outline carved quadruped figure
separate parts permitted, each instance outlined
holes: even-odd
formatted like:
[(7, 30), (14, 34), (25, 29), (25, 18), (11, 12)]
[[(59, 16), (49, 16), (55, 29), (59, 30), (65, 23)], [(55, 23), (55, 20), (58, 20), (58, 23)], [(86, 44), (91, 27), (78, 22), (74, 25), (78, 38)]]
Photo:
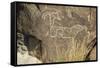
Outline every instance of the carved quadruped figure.
[[(77, 24), (71, 27), (65, 27), (60, 23), (56, 23), (60, 25), (55, 25), (56, 22), (54, 21), (60, 21), (63, 19), (59, 16), (61, 16), (60, 13), (61, 15), (61, 11), (58, 10), (53, 8), (54, 9), (47, 9), (47, 6), (46, 8), (43, 12), (42, 16), (43, 20), (46, 20), (48, 17), (49, 23), (49, 27), (50, 25), (49, 32), (46, 33), (46, 36), (48, 36), (52, 38), (60, 37), (63, 38), (74, 38), (79, 32), (83, 30), (87, 31), (87, 27), (85, 26), (84, 26)], [(66, 33), (67, 30), (67, 32), (69, 35), (69, 37)], [(46, 21), (46, 23), (47, 23), (47, 22)]]

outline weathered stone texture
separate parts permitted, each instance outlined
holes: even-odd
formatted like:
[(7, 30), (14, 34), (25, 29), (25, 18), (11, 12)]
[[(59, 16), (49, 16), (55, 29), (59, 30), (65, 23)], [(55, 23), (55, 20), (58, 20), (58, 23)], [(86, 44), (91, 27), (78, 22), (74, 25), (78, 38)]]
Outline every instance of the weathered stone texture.
[[(88, 7), (75, 7), (71, 6), (49, 5), (45, 5), (27, 4), (21, 4), (17, 5), (23, 8), (18, 9), (17, 16), (17, 30), (20, 34), (21, 32), (26, 38), (26, 35), (30, 35), (29, 36), (27, 39), (28, 43), (25, 42), (27, 47), (28, 49), (28, 47), (33, 49), (34, 52), (36, 44), (38, 49), (41, 51), (38, 53), (41, 58), (39, 57), (44, 63), (55, 62), (59, 62), (76, 61), (85, 61), (86, 56), (88, 51), (88, 45), (95, 37), (96, 39), (96, 8)], [(89, 57), (90, 57), (90, 60), (92, 60), (92, 57), (96, 55), (91, 54)], [(32, 36), (34, 36), (33, 40), (29, 40), (30, 38), (32, 39), (31, 35)], [(36, 37), (36, 41), (35, 39), (34, 41), (34, 37)], [(93, 58), (94, 61), (97, 58)], [(30, 46), (34, 46), (32, 47), (34, 48), (30, 47)], [(41, 49), (39, 48), (41, 45)], [(93, 52), (94, 54), (94, 50), (93, 48)], [(41, 41), (42, 42), (40, 42), (37, 41)], [(92, 43), (91, 46), (93, 46)], [(25, 41), (25, 38), (24, 39)]]

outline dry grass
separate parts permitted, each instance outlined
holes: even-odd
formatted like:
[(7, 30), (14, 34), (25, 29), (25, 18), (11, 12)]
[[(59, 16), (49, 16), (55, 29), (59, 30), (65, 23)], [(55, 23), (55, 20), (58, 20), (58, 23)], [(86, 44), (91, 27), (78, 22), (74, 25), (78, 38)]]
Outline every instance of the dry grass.
[[(72, 39), (72, 45), (69, 47), (68, 50), (66, 50), (64, 49), (62, 52), (59, 53), (59, 50), (56, 48), (56, 50), (58, 53), (57, 53), (59, 56), (56, 57), (55, 62), (68, 62), (68, 61), (84, 61), (87, 54), (88, 50), (87, 51), (86, 43), (88, 39), (87, 37), (84, 37), (83, 41), (81, 43), (79, 43), (76, 40)], [(65, 50), (65, 51), (64, 50)], [(64, 52), (64, 53), (63, 53)]]

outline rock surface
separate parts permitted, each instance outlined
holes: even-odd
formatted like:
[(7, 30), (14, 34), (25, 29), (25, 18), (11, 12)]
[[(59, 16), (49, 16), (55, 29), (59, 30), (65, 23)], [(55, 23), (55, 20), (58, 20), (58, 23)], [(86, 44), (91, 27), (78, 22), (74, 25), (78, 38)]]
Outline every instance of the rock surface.
[(19, 51), (17, 54), (18, 58), (17, 61), (18, 65), (23, 64), (33, 64), (42, 63), (42, 61), (41, 61), (34, 56), (34, 57), (29, 55), (28, 52), (27, 52), (23, 54), (22, 55)]
[[(44, 63), (60, 62), (77, 61), (85, 61), (85, 59), (89, 51), (88, 50), (88, 45), (95, 37), (96, 39), (96, 8), (88, 7), (77, 7), (69, 6), (51, 5), (47, 5), (39, 4), (41, 5), (31, 4), (18, 4), (17, 7), (17, 32), (23, 34), (24, 42), (23, 40), (24, 46), (28, 47), (27, 48), (27, 50), (24, 47), (24, 51), (25, 50), (29, 52), (27, 53), (32, 56), (33, 55), (43, 62)], [(91, 56), (87, 56), (90, 58), (91, 61), (92, 59)], [(20, 53), (18, 53), (18, 56), (20, 56)], [(97, 60), (95, 59), (97, 58), (93, 59), (93, 60)], [(25, 60), (24, 62), (27, 64)], [(24, 37), (28, 36), (27, 37), (27, 38)], [(92, 49), (91, 47), (90, 51)], [(26, 39), (26, 43), (25, 41)], [(30, 61), (29, 63), (31, 63)], [(94, 55), (95, 57), (95, 54)], [(19, 63), (20, 65), (20, 62)]]

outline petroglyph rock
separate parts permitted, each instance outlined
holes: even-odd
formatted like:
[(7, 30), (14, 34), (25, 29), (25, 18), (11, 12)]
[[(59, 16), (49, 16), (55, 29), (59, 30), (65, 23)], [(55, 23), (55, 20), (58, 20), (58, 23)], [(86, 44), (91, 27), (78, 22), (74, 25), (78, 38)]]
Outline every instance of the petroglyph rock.
[[(17, 32), (22, 33), (24, 38), (24, 42), (19, 44), (23, 44), (19, 46), (25, 45), (27, 48), (27, 50), (25, 47), (21, 50), (25, 50), (27, 51), (28, 49), (30, 55), (35, 54), (35, 57), (39, 58), (43, 63), (58, 62), (76, 61), (82, 61), (86, 60), (87, 52), (89, 52), (87, 46), (88, 48), (88, 44), (95, 38), (96, 38), (96, 9), (91, 7), (80, 7), (64, 6), (56, 5), (58, 6), (52, 5), (47, 5), (25, 4), (19, 4), (20, 8), (18, 9), (17, 7)], [(91, 53), (90, 56), (87, 56), (92, 58), (89, 59), (91, 60), (96, 58), (92, 57), (91, 57), (93, 55), (91, 51)], [(94, 54), (94, 51), (93, 52)], [(20, 54), (19, 55), (20, 57)]]

